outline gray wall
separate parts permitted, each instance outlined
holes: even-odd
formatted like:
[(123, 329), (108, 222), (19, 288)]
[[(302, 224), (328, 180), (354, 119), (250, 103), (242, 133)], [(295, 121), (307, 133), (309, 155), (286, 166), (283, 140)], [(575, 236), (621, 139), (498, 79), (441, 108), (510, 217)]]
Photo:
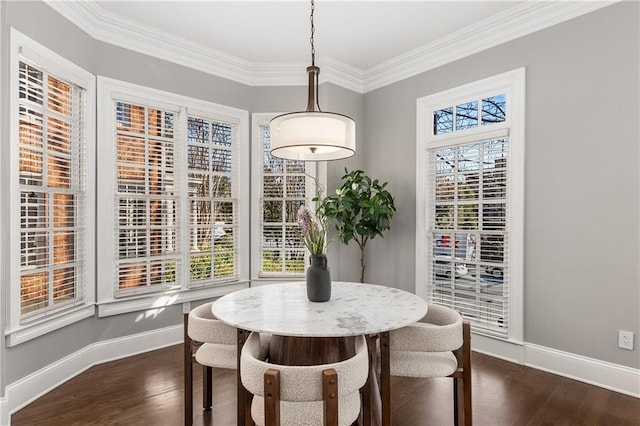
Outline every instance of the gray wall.
[[(255, 112), (278, 112), (305, 109), (307, 92), (305, 87), (275, 87), (259, 88), (251, 87), (95, 40), (73, 25), (43, 2), (2, 2), (2, 8), (6, 7), (3, 25), (3, 52), (8, 48), (8, 27), (13, 27), (42, 44), (95, 74), (117, 79)], [(182, 323), (181, 306), (171, 306), (153, 317), (139, 320), (138, 312), (105, 318), (89, 318), (11, 348), (5, 348), (3, 360), (7, 368), (0, 374), (5, 385), (13, 382), (93, 343)], [(361, 125), (362, 109), (362, 95), (328, 84), (323, 84), (320, 89), (321, 105), (328, 110), (349, 114)], [(333, 249), (336, 261), (332, 271), (336, 280), (343, 274), (347, 277), (351, 277), (349, 262), (337, 262), (345, 257), (337, 254), (341, 248), (335, 244)], [(334, 176), (345, 166), (356, 167), (359, 163), (356, 157), (347, 161), (337, 161), (328, 166), (329, 175)], [(8, 61), (3, 61), (2, 83), (4, 88), (8, 83)], [(2, 110), (8, 111), (8, 98), (2, 99)], [(8, 285), (3, 275), (2, 292), (7, 291)], [(333, 191), (336, 186), (328, 186), (328, 190)], [(360, 139), (362, 126), (358, 125)], [(330, 185), (336, 182), (332, 177)], [(246, 246), (246, 256), (250, 255)]]
[[(334, 228), (330, 227), (329, 232), (328, 261), (330, 265), (332, 280), (359, 282), (360, 278), (360, 251), (356, 243), (352, 241), (348, 246), (343, 245), (336, 236)], [(334, 112), (350, 115), (357, 123), (363, 123), (363, 96), (330, 84), (325, 84), (326, 93), (321, 93), (321, 104), (324, 110)], [(364, 130), (362, 125), (357, 125), (356, 134), (356, 155), (344, 160), (327, 162), (327, 191), (329, 195), (335, 193), (335, 189), (342, 185), (341, 178), (344, 174), (345, 167), (349, 170), (364, 169), (364, 162), (365, 154), (368, 148), (367, 141), (364, 136)]]
[[(320, 88), (321, 103), (326, 110), (350, 114), (358, 124), (358, 154), (353, 158), (328, 164), (329, 193), (338, 185), (344, 169), (364, 168), (370, 175), (388, 181), (399, 209), (385, 238), (372, 240), (368, 246), (367, 281), (413, 290), (415, 277), (415, 100), (420, 97), (522, 66), (527, 66), (527, 134), (525, 284), (525, 337), (527, 341), (624, 365), (639, 367), (637, 353), (616, 349), (616, 331), (621, 328), (639, 332), (638, 219), (638, 98), (638, 3), (613, 6), (370, 93), (363, 96), (327, 83)], [(275, 112), (302, 109), (306, 104), (306, 89), (297, 87), (253, 88), (93, 40), (41, 2), (4, 2), (3, 36), (9, 25), (94, 73), (256, 112)], [(155, 318), (138, 321), (135, 313), (105, 318), (90, 318), (5, 351), (4, 383), (11, 383), (91, 343), (177, 324), (182, 320), (180, 307), (168, 307)], [(344, 246), (334, 241), (329, 252), (333, 279), (358, 281), (358, 246)], [(6, 88), (8, 72), (6, 56), (3, 60), (2, 85)], [(2, 111), (7, 111), (8, 99), (2, 99)], [(9, 40), (3, 37), (4, 52)]]
[[(202, 81), (202, 93), (210, 94), (218, 86), (225, 88), (220, 92), (226, 95), (225, 101), (232, 105), (247, 108), (249, 96), (247, 88), (240, 90), (241, 85), (233, 84), (212, 76), (141, 55), (96, 41), (70, 23), (51, 8), (42, 2), (6, 2), (6, 27), (11, 26), (91, 72), (97, 74), (130, 81), (164, 90), (193, 95), (198, 92), (191, 82)], [(11, 348), (5, 348), (5, 383), (9, 384), (95, 342), (147, 331), (181, 323), (181, 306), (173, 306), (164, 310), (152, 319), (137, 321), (137, 313), (105, 318), (89, 318), (46, 335)], [(229, 90), (224, 83), (230, 84), (237, 92), (236, 102), (232, 103), (232, 97), (227, 94)], [(8, 110), (8, 98), (2, 99), (4, 112)], [(7, 291), (9, 285), (3, 282), (3, 291)], [(8, 72), (3, 72), (3, 79), (8, 80)], [(146, 74), (148, 79), (141, 77)]]
[(639, 213), (639, 74), (639, 3), (623, 2), (491, 49), (364, 95), (365, 141), (364, 162), (369, 172), (389, 181), (396, 198), (398, 210), (388, 236), (371, 244), (368, 260), (372, 282), (393, 284), (413, 292), (415, 277), (415, 183), (416, 99), (443, 90), (524, 66), (527, 72), (526, 95), (525, 252), (524, 303), (525, 341), (622, 365), (640, 368), (639, 352), (617, 349), (617, 330), (622, 329), (640, 332)]

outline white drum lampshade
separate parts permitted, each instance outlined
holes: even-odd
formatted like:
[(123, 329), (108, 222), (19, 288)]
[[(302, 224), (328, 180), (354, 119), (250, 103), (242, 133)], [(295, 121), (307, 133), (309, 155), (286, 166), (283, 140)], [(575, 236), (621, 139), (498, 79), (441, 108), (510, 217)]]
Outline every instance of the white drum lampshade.
[(355, 154), (355, 123), (350, 117), (340, 114), (327, 112), (311, 111), (285, 114), (275, 117), (270, 124), (270, 142), (271, 154), (277, 157), (290, 160), (313, 161), (325, 161), (346, 158)]

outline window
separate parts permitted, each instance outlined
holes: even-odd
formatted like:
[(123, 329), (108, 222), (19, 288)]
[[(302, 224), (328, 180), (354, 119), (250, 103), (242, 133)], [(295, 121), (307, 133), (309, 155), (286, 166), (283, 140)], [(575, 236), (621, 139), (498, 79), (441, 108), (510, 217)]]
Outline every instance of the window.
[(118, 241), (117, 246), (117, 282), (115, 288), (115, 296), (122, 296), (166, 289), (176, 285), (176, 274), (180, 260), (176, 248), (176, 241), (180, 237), (177, 207), (178, 203), (175, 181), (176, 169), (175, 153), (177, 136), (174, 129), (177, 112), (127, 102), (115, 101), (115, 115), (116, 175), (115, 214), (118, 219), (117, 224)]
[(233, 159), (235, 148), (239, 142), (233, 138), (237, 132), (231, 124), (198, 117), (188, 116), (188, 174), (190, 226), (190, 269), (189, 274), (191, 287), (212, 280), (225, 280), (237, 276), (236, 261), (238, 253), (237, 241), (235, 237), (237, 226), (237, 197), (233, 190), (232, 183), (237, 177), (233, 175), (234, 170)]
[(522, 341), (522, 295), (524, 124), (524, 70), (520, 69), (418, 100), (418, 126), (417, 153), (418, 157), (417, 206), (417, 292), (433, 302), (454, 308), (471, 321), (474, 331), (490, 336)]
[(103, 260), (98, 267), (99, 315), (107, 315), (220, 295), (248, 284), (249, 262), (242, 262), (240, 248), (248, 246), (248, 227), (244, 221), (248, 211), (248, 114), (243, 111), (105, 78), (98, 77), (100, 123), (98, 176), (99, 204), (98, 255)]
[(297, 215), (298, 208), (303, 204), (311, 205), (316, 192), (316, 178), (316, 169), (321, 168), (324, 173), (323, 166), (317, 167), (316, 163), (280, 159), (269, 155), (270, 137), (269, 120), (273, 115), (253, 114), (253, 168), (254, 174), (252, 192), (254, 205), (259, 206), (253, 210), (252, 227), (254, 236), (252, 242), (253, 259), (252, 268), (252, 279), (276, 277), (302, 277), (306, 268), (307, 252), (300, 236)]
[(12, 285), (10, 291), (9, 345), (16, 344), (93, 314), (93, 180), (88, 171), (94, 160), (93, 92), (95, 87), (93, 76), (12, 29), (11, 77), (11, 134), (9, 150), (10, 178), (10, 199), (19, 200), (19, 204), (10, 205), (10, 223), (11, 247), (9, 265)]

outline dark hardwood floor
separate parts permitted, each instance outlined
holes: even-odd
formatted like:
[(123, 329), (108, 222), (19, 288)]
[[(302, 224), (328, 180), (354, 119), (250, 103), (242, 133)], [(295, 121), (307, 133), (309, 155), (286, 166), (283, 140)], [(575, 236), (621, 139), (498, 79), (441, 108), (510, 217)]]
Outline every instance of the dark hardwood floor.
[[(30, 404), (12, 416), (12, 425), (181, 425), (183, 418), (183, 389), (182, 346), (178, 345), (93, 367)], [(472, 357), (473, 373), (473, 403), (474, 425), (480, 426), (519, 425), (592, 425), (613, 426), (640, 425), (640, 399), (635, 398), (544, 372), (474, 353)], [(407, 379), (393, 377), (392, 382), (392, 413), (394, 426), (452, 425), (452, 379)], [(235, 370), (218, 370), (214, 372), (214, 409), (204, 413), (201, 408), (202, 382), (200, 368), (196, 368), (194, 388), (195, 394), (194, 425), (235, 425)]]

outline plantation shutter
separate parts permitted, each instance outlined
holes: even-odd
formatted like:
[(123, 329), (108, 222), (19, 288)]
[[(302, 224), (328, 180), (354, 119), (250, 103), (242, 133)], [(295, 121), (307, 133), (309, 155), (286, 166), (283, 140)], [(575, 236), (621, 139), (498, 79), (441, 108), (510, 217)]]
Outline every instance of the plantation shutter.
[(313, 195), (309, 188), (311, 187), (309, 175), (314, 173), (306, 163), (302, 161), (284, 160), (271, 156), (269, 152), (270, 146), (270, 132), (269, 125), (260, 126), (262, 137), (262, 160), (261, 169), (262, 173), (260, 206), (261, 210), (260, 231), (261, 276), (280, 276), (288, 274), (302, 274), (305, 269), (305, 247), (300, 234), (297, 222), (297, 212), (300, 206), (311, 199)]
[(187, 150), (189, 229), (189, 282), (192, 287), (238, 279), (238, 219), (239, 213), (238, 198), (238, 121), (229, 119), (212, 119), (190, 114), (187, 120)]
[(509, 141), (506, 128), (473, 138), (452, 139), (450, 144), (444, 143), (427, 151), (429, 168), (427, 176), (431, 197), (428, 207), (427, 246), (431, 251), (428, 255), (429, 292), (431, 301), (455, 308), (466, 318), (472, 320), (475, 329), (480, 329), (489, 334), (506, 337), (509, 325), (509, 270), (507, 266), (509, 261), (508, 196)]
[(177, 244), (180, 239), (180, 217), (177, 205), (178, 201), (179, 175), (175, 173), (179, 152), (176, 142), (179, 138), (177, 129), (178, 111), (167, 108), (120, 101), (115, 101), (114, 105), (116, 149), (116, 193), (114, 206), (115, 210), (117, 239), (115, 290), (116, 297), (162, 290), (175, 286), (181, 265)]
[(21, 322), (33, 320), (83, 302), (83, 292), (86, 255), (84, 248), (86, 229), (86, 189), (87, 176), (85, 126), (85, 90), (64, 77), (58, 76), (47, 65), (33, 63), (29, 58), (38, 56), (23, 49), (19, 60), (18, 83), (19, 156), (18, 160), (20, 193), (20, 306)]

